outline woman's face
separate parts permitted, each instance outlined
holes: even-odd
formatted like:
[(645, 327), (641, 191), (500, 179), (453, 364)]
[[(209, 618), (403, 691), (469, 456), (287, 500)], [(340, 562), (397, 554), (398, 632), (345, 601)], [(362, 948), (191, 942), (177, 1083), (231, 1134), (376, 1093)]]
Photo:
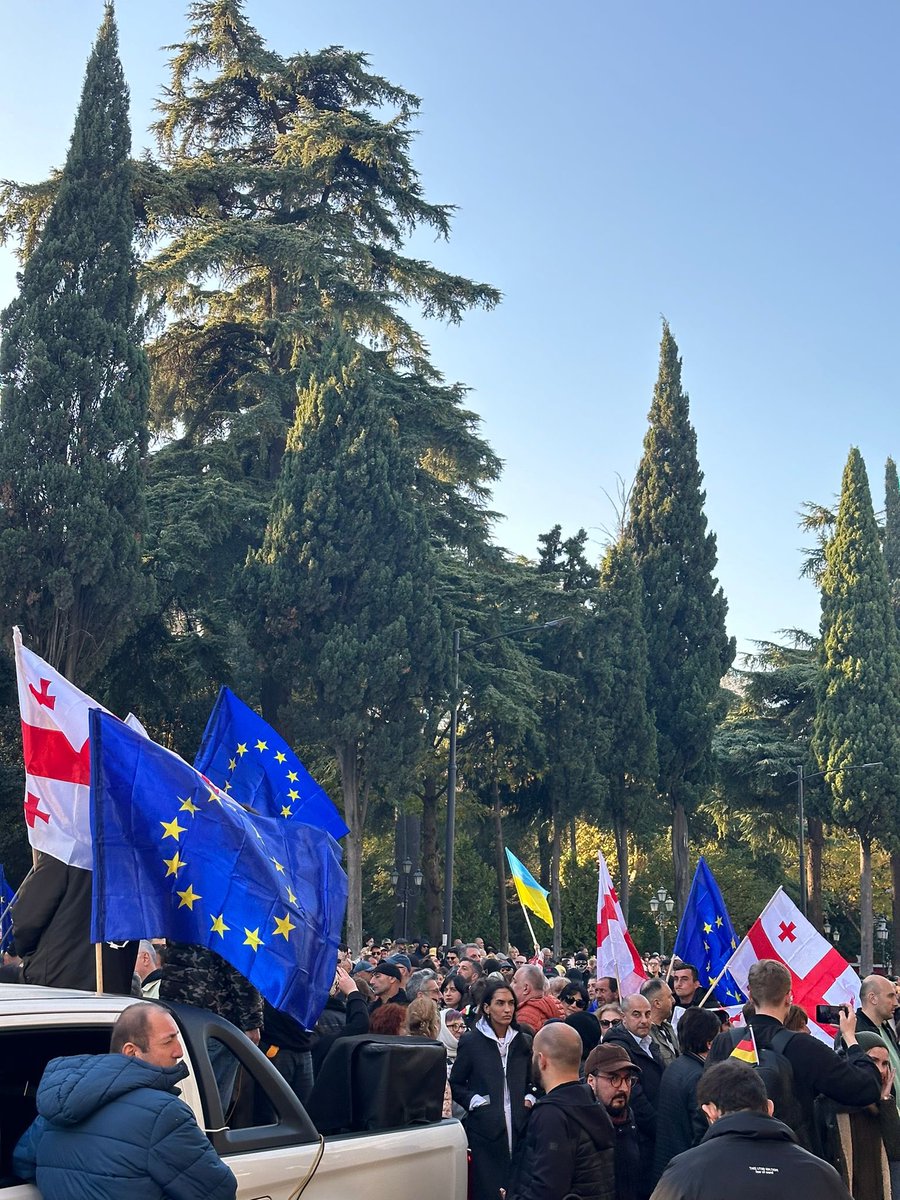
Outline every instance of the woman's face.
[(458, 1040), (466, 1028), (463, 1017), (459, 1016), (446, 1021), (446, 1027), (455, 1039)]
[(560, 997), (561, 1002), (565, 1010), (567, 1016), (586, 1010), (586, 1004), (580, 993), (575, 992), (568, 995), (564, 993)]
[(515, 1002), (512, 991), (507, 988), (498, 988), (489, 1001), (484, 1004), (483, 1009), (485, 1016), (495, 1032), (502, 1036), (509, 1028), (515, 1013)]
[(462, 996), (456, 984), (455, 980), (446, 980), (442, 991), (444, 1002), (447, 1007), (458, 1007)]

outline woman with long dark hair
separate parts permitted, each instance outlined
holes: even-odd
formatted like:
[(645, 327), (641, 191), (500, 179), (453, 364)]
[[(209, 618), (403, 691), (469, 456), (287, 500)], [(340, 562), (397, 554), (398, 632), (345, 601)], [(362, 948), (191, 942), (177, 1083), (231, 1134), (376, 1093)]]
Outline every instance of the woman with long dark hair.
[(507, 1187), (512, 1157), (523, 1135), (528, 1111), (525, 1097), (531, 1097), (531, 1039), (516, 1023), (517, 997), (503, 979), (492, 979), (487, 982), (479, 1007), (475, 1027), (460, 1038), (450, 1080), (453, 1100), (467, 1111), (466, 1125), (472, 1162), (471, 1200), (499, 1200), (499, 1189)]

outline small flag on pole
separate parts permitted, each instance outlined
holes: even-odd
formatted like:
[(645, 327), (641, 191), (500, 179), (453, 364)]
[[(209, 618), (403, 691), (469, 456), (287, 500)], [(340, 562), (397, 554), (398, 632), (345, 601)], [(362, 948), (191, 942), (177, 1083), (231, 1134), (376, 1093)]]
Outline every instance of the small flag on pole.
[(732, 1051), (730, 1056), (755, 1067), (759, 1066), (759, 1058), (756, 1046), (754, 1034), (752, 1028), (748, 1026), (746, 1034), (738, 1043)]
[(547, 899), (549, 894), (533, 877), (524, 865), (509, 849), (505, 848), (517, 894), (521, 904), (532, 911), (551, 927), (553, 927), (553, 917)]

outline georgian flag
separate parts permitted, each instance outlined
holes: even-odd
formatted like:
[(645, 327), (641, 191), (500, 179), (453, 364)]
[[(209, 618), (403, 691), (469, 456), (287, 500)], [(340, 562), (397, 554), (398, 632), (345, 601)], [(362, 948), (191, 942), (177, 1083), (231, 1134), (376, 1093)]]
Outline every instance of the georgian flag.
[(599, 877), (597, 923), (597, 977), (611, 977), (617, 979), (621, 998), (638, 991), (647, 977), (639, 954), (629, 934), (602, 850), (599, 854)]
[(90, 817), (89, 711), (102, 706), (77, 688), (45, 661), (23, 646), (19, 628), (14, 626), (14, 646), (26, 776), (24, 809), (30, 846), (70, 865), (92, 870), (92, 849)]
[(771, 959), (782, 962), (791, 973), (793, 1001), (808, 1013), (810, 1032), (831, 1047), (836, 1030), (834, 1026), (823, 1026), (815, 1022), (815, 1007), (820, 1004), (856, 1006), (859, 997), (860, 979), (851, 966), (813, 926), (780, 887), (738, 947), (728, 965), (728, 970), (742, 989), (748, 993), (747, 981), (750, 968), (758, 960)]

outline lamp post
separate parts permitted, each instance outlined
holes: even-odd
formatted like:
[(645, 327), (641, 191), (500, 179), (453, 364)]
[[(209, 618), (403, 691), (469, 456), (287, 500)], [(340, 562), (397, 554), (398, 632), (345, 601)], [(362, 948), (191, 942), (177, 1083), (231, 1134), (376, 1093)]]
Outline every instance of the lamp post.
[[(413, 864), (408, 857), (402, 862), (402, 871), (404, 882), (404, 886), (401, 903), (403, 908), (403, 917), (402, 936), (404, 941), (408, 941), (408, 916), (410, 888), (409, 883)], [(418, 867), (412, 877), (417, 888), (421, 887), (423, 880), (423, 873)], [(400, 873), (395, 867), (391, 874), (392, 885), (396, 888), (400, 878)]]
[(889, 933), (886, 917), (883, 915), (878, 915), (875, 926), (875, 935), (880, 947), (881, 965), (890, 969), (890, 965), (886, 958)]
[(664, 931), (670, 923), (675, 904), (674, 900), (669, 894), (666, 888), (660, 887), (650, 902), (650, 908), (659, 930), (659, 952), (661, 957), (664, 952)]
[[(453, 632), (452, 650), (453, 656), (453, 689), (450, 719), (449, 740), (445, 859), (444, 908), (442, 945), (449, 950), (452, 940), (452, 920), (455, 846), (455, 822), (457, 779), (457, 729), (459, 717), (459, 672), (461, 631), (457, 628)], [(557, 627), (572, 619), (571, 617), (562, 617), (541, 623), (522, 626), (470, 642), (469, 649), (499, 639)]]

